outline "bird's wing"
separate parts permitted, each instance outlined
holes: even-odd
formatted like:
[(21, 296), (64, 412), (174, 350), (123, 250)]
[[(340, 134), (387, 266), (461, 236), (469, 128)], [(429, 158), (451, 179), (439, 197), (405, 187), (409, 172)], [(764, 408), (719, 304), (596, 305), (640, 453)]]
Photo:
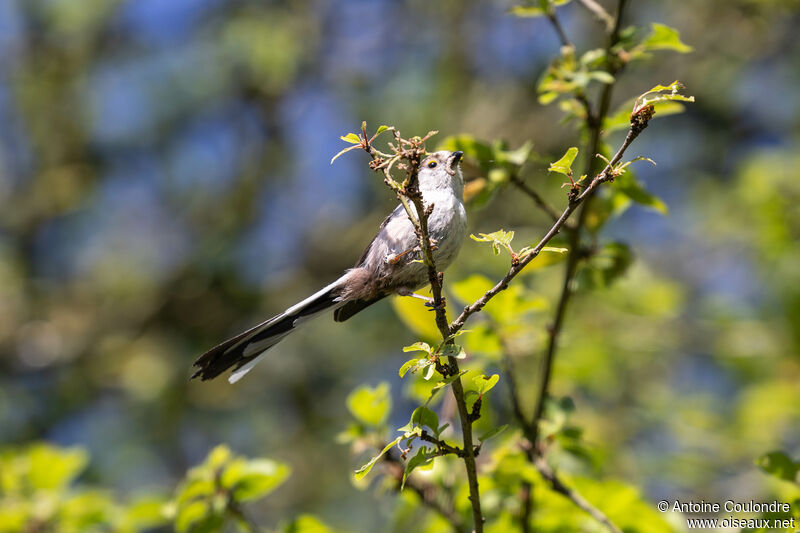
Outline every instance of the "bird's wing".
[(363, 265), (369, 253), (376, 241), (384, 231), (387, 226), (393, 219), (401, 217), (407, 217), (404, 207), (400, 204), (393, 210), (391, 214), (387, 216), (380, 226), (378, 232), (365, 249), (354, 266), (358, 267)]

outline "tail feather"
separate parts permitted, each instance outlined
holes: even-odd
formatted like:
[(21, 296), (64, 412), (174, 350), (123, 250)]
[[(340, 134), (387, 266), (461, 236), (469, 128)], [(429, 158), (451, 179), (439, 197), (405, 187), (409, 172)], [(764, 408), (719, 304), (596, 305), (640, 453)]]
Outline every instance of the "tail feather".
[(203, 381), (215, 378), (228, 369), (234, 368), (229, 380), (232, 384), (242, 378), (263, 356), (268, 350), (279, 342), (301, 324), (328, 309), (341, 307), (342, 302), (337, 301), (338, 283), (337, 281), (278, 315), (246, 331), (221, 343), (200, 356), (193, 365), (198, 368), (191, 378), (200, 377)]

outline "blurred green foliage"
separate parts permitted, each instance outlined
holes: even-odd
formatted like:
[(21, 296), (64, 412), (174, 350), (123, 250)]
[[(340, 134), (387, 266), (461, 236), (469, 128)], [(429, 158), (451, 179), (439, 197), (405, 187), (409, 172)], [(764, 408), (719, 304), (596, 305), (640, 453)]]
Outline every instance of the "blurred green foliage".
[[(395, 201), (353, 153), (328, 165), (341, 146), (338, 136), (363, 121), (395, 124), (405, 132), (441, 129), (441, 147), (464, 150), (471, 233), (513, 232), (513, 252), (534, 244), (552, 221), (513, 186), (522, 179), (558, 209), (565, 204), (564, 178), (546, 171), (571, 145), (585, 145), (579, 93), (593, 99), (610, 81), (603, 68), (602, 26), (577, 2), (530, 2), (522, 15), (543, 15), (555, 8), (579, 52), (562, 49), (545, 16), (510, 16), (511, 2), (315, 2), (98, 0), (0, 2), (0, 337), (0, 531), (150, 531), (261, 527), (292, 532), (450, 530), (449, 521), (422, 503), (415, 482), (441, 487), (465, 522), (470, 515), (460, 467), (453, 456), (430, 458), (431, 444), (416, 445), (397, 475), (398, 446), (390, 447), (363, 481), (350, 483), (353, 471), (402, 433), (424, 428), (456, 446), (452, 404), (437, 375), (408, 371), (399, 383), (394, 373), (412, 356), (400, 349), (419, 340), (438, 346), (431, 314), (417, 299), (397, 299), (343, 325), (319, 320), (305, 336), (290, 339), (241, 385), (187, 382), (192, 357), (224, 337), (302, 299), (349, 267)], [(698, 103), (664, 102), (630, 154), (652, 157), (659, 165), (636, 164), (598, 196), (586, 221), (596, 240), (578, 277), (556, 364), (544, 428), (553, 469), (626, 531), (681, 530), (675, 515), (657, 513), (651, 503), (663, 499), (780, 499), (798, 516), (797, 460), (800, 456), (800, 217), (797, 5), (793, 0), (638, 1), (630, 3), (619, 47), (629, 55), (603, 125), (606, 156), (624, 131), (637, 93), (678, 77)], [(602, 527), (549, 487), (516, 445), (521, 438), (511, 421), (502, 356), (513, 356), (522, 398), (532, 401), (565, 254), (544, 253), (459, 336), (467, 387), (478, 395), (482, 376), (501, 376), (482, 404), (475, 434), (487, 438), (478, 460), (489, 532), (516, 529), (520, 487), (533, 486), (537, 531), (594, 531)], [(446, 276), (450, 317), (504, 274), (510, 258), (470, 240)], [(584, 151), (572, 163), (575, 176), (592, 173)], [(218, 441), (264, 460), (248, 460), (213, 447)], [(614, 2), (599, 0), (613, 14)]]
[(233, 455), (226, 446), (217, 446), (202, 464), (190, 470), (172, 500), (147, 494), (124, 502), (118, 501), (107, 489), (88, 486), (75, 482), (87, 467), (88, 454), (81, 448), (62, 448), (40, 443), (21, 449), (4, 449), (0, 455), (0, 531), (11, 533), (26, 531), (69, 533), (113, 532), (124, 533), (155, 530), (172, 523), (176, 532), (193, 533), (221, 531), (227, 520), (238, 522), (244, 531), (255, 531), (244, 515), (241, 505), (264, 497), (285, 481), (289, 474), (289, 466), (267, 459), (248, 459)]

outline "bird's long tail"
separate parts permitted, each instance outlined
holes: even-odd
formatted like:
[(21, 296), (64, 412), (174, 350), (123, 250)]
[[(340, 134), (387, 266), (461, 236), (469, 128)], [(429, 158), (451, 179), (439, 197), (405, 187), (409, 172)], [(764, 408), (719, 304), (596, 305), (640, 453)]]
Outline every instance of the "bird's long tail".
[(306, 299), (287, 309), (282, 313), (240, 334), (221, 343), (200, 356), (193, 365), (198, 368), (191, 378), (199, 377), (203, 380), (213, 379), (229, 368), (233, 367), (233, 371), (229, 378), (230, 383), (234, 383), (240, 379), (260, 361), (269, 349), (273, 347), (303, 323), (327, 310), (341, 307), (344, 303), (337, 300), (337, 294), (342, 280), (338, 280)]

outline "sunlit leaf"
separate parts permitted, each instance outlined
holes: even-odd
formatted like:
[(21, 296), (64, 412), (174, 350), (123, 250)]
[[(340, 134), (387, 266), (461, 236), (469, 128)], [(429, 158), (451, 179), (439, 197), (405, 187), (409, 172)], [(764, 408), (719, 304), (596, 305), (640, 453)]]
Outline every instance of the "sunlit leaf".
[(642, 46), (647, 50), (672, 50), (681, 53), (686, 53), (691, 52), (693, 48), (687, 45), (680, 40), (680, 35), (678, 31), (665, 25), (654, 22), (651, 26), (651, 33), (642, 41)]
[(306, 514), (297, 517), (283, 529), (283, 533), (334, 533), (334, 530), (330, 528), (315, 516)]
[(240, 458), (231, 463), (223, 472), (219, 482), (223, 487), (230, 490), (233, 497), (236, 501), (244, 502), (262, 498), (272, 492), (290, 476), (290, 468), (286, 464), (268, 459), (259, 459), (247, 460)]
[(479, 395), (483, 395), (494, 387), (498, 383), (499, 379), (499, 374), (494, 374), (490, 376), (481, 375), (473, 377), (472, 380), (476, 387)]
[(430, 312), (430, 308), (425, 306), (423, 301), (419, 299), (410, 297), (396, 297), (389, 300), (396, 313), (401, 320), (418, 338), (422, 338), (430, 341), (441, 340), (441, 334)]
[(466, 353), (463, 346), (455, 344), (448, 342), (442, 348), (439, 353), (440, 356), (445, 357), (454, 357), (457, 359), (462, 359), (466, 358)]
[(408, 346), (403, 347), (403, 351), (406, 352), (421, 351), (425, 353), (431, 354), (432, 350), (431, 346), (427, 343), (420, 341)]
[(362, 466), (362, 467), (355, 471), (354, 476), (357, 481), (362, 479), (368, 474), (379, 459), (393, 447), (397, 445), (404, 436), (399, 436), (393, 441), (386, 445), (379, 454), (375, 456), (366, 464)]
[(537, 17), (545, 15), (556, 7), (569, 3), (572, 0), (540, 0), (538, 6), (516, 6), (512, 7), (509, 13), (515, 16), (524, 18)]
[(365, 385), (359, 386), (348, 395), (347, 400), (347, 406), (351, 413), (356, 419), (365, 424), (373, 427), (382, 425), (386, 421), (392, 406), (389, 383), (382, 382), (374, 388)]
[(613, 187), (638, 204), (655, 210), (665, 215), (668, 214), (668, 207), (662, 200), (645, 189), (643, 185), (638, 181), (630, 171), (628, 171), (614, 179)]
[(471, 233), (470, 238), (478, 242), (487, 242), (491, 243), (493, 252), (497, 256), (499, 253), (501, 248), (504, 248), (511, 252), (510, 244), (514, 237), (514, 231), (509, 231), (507, 232), (502, 229), (489, 234), (483, 233), (479, 233), (479, 237)]
[(408, 361), (403, 364), (399, 370), (399, 377), (403, 378), (409, 371), (414, 373), (420, 369), (424, 368), (434, 363), (430, 359), (426, 358), (415, 358)]
[(27, 481), (33, 489), (64, 489), (71, 483), (86, 466), (88, 462), (88, 454), (80, 448), (59, 448), (46, 444), (36, 444), (28, 448), (25, 456), (27, 469)]
[(427, 448), (423, 446), (418, 451), (416, 455), (407, 461), (405, 468), (401, 485), (401, 490), (402, 490), (408, 477), (416, 468), (428, 465), (432, 462), (432, 458), (428, 456)]
[(420, 406), (415, 409), (412, 414), (410, 420), (410, 424), (413, 426), (420, 427), (427, 426), (435, 435), (438, 430), (439, 423), (438, 415), (432, 410), (425, 406)]
[(486, 441), (496, 436), (504, 431), (508, 428), (508, 423), (500, 426), (493, 428), (485, 433), (478, 437), (481, 442)]
[(348, 133), (348, 134), (344, 136), (340, 136), (340, 139), (346, 142), (348, 142), (352, 144), (359, 144), (361, 143), (361, 139), (359, 135), (355, 133)]
[(557, 172), (568, 176), (571, 175), (572, 171), (571, 167), (578, 153), (578, 147), (571, 147), (566, 152), (558, 161), (551, 163), (548, 170), (552, 172)]

